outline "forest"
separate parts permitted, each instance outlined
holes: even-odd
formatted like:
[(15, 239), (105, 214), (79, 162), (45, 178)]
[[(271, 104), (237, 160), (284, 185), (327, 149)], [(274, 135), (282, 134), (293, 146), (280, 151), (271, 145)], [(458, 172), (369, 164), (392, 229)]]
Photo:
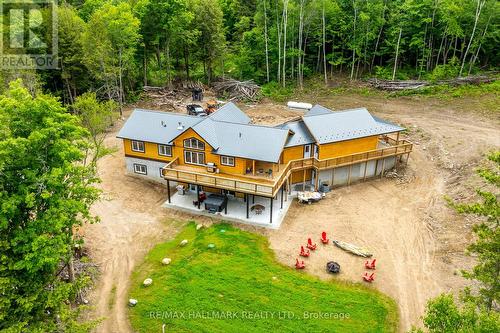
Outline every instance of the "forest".
[(302, 87), (305, 78), (315, 75), (325, 81), (341, 76), (356, 80), (372, 77), (384, 79), (419, 79), (434, 80), (447, 79), (497, 69), (500, 60), (498, 51), (499, 37), (500, 4), (493, 0), (250, 0), (133, 0), (128, 1), (86, 0), (66, 0), (57, 6), (59, 61), (57, 70), (1, 71), (4, 83), (20, 76), (61, 98), (64, 103), (72, 104), (76, 97), (89, 90), (96, 92), (98, 97), (123, 102), (134, 99), (143, 86), (170, 86), (175, 80), (198, 80), (209, 83), (220, 78), (229, 77), (240, 80), (252, 80), (261, 85)]

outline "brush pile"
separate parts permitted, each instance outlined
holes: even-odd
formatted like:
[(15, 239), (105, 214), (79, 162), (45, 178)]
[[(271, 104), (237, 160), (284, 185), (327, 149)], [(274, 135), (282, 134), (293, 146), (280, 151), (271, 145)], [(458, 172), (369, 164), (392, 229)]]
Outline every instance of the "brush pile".
[(168, 87), (164, 87), (144, 86), (143, 89), (148, 99), (151, 99), (153, 103), (156, 107), (166, 107), (171, 109), (175, 109), (177, 107), (181, 107), (184, 105), (183, 100), (191, 95), (191, 91), (186, 89), (180, 88), (175, 88), (169, 89)]
[(442, 85), (458, 86), (468, 84), (478, 85), (479, 84), (492, 82), (496, 80), (496, 78), (492, 76), (484, 75), (472, 75), (474, 76), (460, 77), (453, 79), (434, 82), (419, 80), (383, 80), (372, 78), (367, 80), (368, 84), (377, 89), (390, 91), (411, 90), (419, 89), (424, 87)]
[(240, 81), (232, 79), (225, 79), (213, 83), (213, 87), (217, 95), (226, 98), (230, 101), (239, 101), (243, 100), (248, 101), (256, 101), (260, 97), (260, 93), (261, 89), (253, 80), (244, 81)]

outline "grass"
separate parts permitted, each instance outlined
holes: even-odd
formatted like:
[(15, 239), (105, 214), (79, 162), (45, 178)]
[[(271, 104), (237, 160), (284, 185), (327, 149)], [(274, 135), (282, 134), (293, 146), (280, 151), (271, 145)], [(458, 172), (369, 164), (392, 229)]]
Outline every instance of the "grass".
[[(161, 332), (162, 323), (166, 325), (166, 332), (297, 332), (301, 331), (322, 332), (393, 332), (397, 330), (397, 309), (393, 300), (375, 290), (359, 284), (351, 284), (334, 281), (322, 281), (303, 272), (277, 263), (265, 237), (237, 229), (227, 224), (219, 224), (196, 231), (195, 224), (191, 222), (174, 240), (155, 247), (133, 274), (130, 297), (138, 299), (138, 304), (128, 311), (133, 328), (138, 332)], [(169, 266), (162, 266), (161, 259), (169, 256), (173, 261)], [(142, 281), (149, 277), (153, 279), (153, 284), (148, 287), (142, 286)], [(183, 248), (178, 245), (183, 238), (190, 241)], [(214, 249), (207, 248), (210, 243), (216, 244)]]

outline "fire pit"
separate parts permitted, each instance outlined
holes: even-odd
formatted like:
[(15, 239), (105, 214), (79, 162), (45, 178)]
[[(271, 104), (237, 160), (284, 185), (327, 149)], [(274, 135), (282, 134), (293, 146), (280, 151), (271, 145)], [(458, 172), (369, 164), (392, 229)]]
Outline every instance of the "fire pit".
[(337, 262), (331, 261), (326, 264), (326, 268), (327, 272), (332, 273), (339, 273), (340, 271), (340, 266)]

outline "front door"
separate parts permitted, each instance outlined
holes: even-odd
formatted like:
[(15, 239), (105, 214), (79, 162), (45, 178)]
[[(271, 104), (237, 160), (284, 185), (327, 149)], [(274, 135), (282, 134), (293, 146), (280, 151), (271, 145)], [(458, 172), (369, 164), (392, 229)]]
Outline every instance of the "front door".
[(304, 158), (310, 158), (311, 156), (311, 145), (309, 144), (310, 145), (305, 145), (304, 148)]

